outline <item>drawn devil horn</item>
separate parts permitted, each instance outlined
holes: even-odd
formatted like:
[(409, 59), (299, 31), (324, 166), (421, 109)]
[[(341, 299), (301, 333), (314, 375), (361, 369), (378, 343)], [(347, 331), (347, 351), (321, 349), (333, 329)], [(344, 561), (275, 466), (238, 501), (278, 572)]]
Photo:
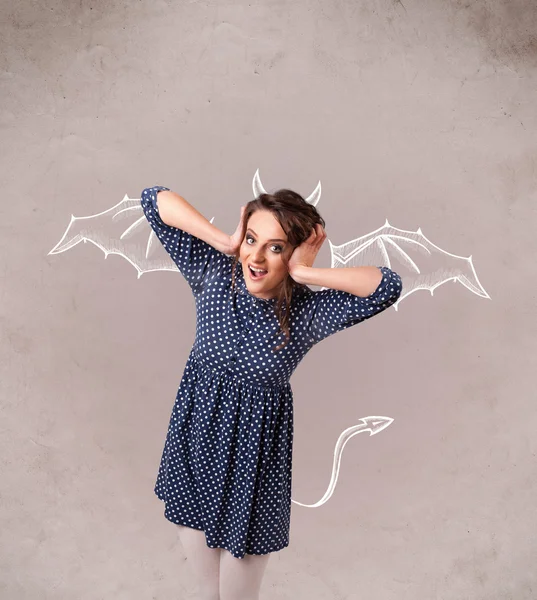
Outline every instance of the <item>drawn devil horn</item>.
[(259, 169), (257, 169), (253, 179), (253, 190), (254, 198), (256, 198), (260, 195), (262, 194), (266, 194), (266, 192), (261, 182), (259, 174)]
[[(262, 185), (261, 180), (259, 174), (259, 169), (257, 169), (253, 179), (253, 190), (254, 198), (257, 198), (259, 195), (267, 193)], [(310, 204), (316, 206), (320, 199), (321, 195), (321, 182), (319, 181), (314, 191), (305, 200)]]

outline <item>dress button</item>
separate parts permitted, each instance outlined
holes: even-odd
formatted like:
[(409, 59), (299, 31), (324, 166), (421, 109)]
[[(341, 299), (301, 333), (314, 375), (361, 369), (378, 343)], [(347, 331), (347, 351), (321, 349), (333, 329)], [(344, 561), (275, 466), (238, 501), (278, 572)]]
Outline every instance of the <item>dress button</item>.
[(236, 363), (236, 357), (231, 357), (230, 360), (230, 362), (234, 363), (235, 361)]

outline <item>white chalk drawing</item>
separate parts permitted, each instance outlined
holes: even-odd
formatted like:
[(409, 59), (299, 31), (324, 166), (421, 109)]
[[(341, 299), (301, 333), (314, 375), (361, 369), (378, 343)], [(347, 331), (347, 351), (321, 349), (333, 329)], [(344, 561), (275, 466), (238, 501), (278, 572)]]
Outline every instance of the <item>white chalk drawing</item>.
[(325, 503), (332, 495), (335, 489), (338, 477), (342, 453), (345, 446), (350, 438), (360, 433), (369, 432), (371, 437), (387, 427), (395, 420), (389, 417), (379, 416), (370, 416), (359, 419), (363, 422), (348, 428), (340, 434), (335, 447), (331, 478), (327, 490), (321, 499), (314, 504), (308, 505), (292, 500), (292, 502), (303, 507), (312, 508), (318, 507)]
[[(418, 290), (427, 290), (433, 295), (435, 289), (447, 282), (459, 282), (473, 293), (483, 298), (491, 299), (478, 279), (471, 257), (463, 257), (445, 251), (428, 240), (419, 227), (415, 232), (394, 228), (387, 220), (383, 226), (372, 232), (338, 246), (329, 241), (332, 268), (367, 265), (386, 266), (398, 271), (403, 281), (403, 292), (393, 307), (397, 310), (402, 300)], [(179, 272), (178, 268), (157, 238), (144, 215), (139, 199), (131, 199), (126, 194), (122, 201), (105, 211), (92, 215), (81, 217), (71, 216), (71, 220), (64, 234), (48, 255), (58, 254), (66, 251), (81, 242), (90, 242), (102, 250), (106, 257), (111, 254), (119, 254), (136, 268), (139, 278), (146, 272), (165, 270)], [(343, 449), (350, 438), (360, 433), (368, 432), (375, 435), (393, 423), (394, 419), (383, 416), (368, 416), (360, 419), (361, 423), (346, 429), (339, 437), (335, 445), (332, 473), (327, 490), (321, 499), (314, 504), (305, 504), (292, 500), (295, 504), (310, 508), (319, 507), (331, 497), (336, 487)], [(316, 207), (321, 196), (321, 181), (305, 200)], [(265, 192), (257, 169), (253, 179), (254, 198)], [(406, 270), (395, 269), (394, 261), (398, 263)]]
[[(437, 287), (450, 281), (459, 282), (476, 295), (485, 298), (490, 298), (478, 279), (472, 260), (472, 256), (464, 257), (446, 252), (428, 240), (419, 228), (414, 232), (394, 228), (387, 220), (384, 225), (371, 233), (338, 246), (334, 245), (329, 241), (333, 267), (372, 265), (392, 267), (394, 258), (410, 271), (403, 276), (403, 292), (394, 305), (395, 311), (403, 299), (420, 289), (429, 290), (432, 296)], [(418, 260), (416, 253), (421, 255)]]
[(102, 250), (106, 258), (111, 254), (116, 254), (122, 257), (135, 267), (139, 278), (146, 272), (165, 270), (180, 272), (178, 268), (159, 241), (146, 219), (139, 199), (132, 199), (125, 195), (124, 199), (114, 206), (102, 212), (90, 216), (78, 217), (71, 215), (71, 220), (64, 234), (59, 242), (48, 254), (56, 254), (64, 252), (82, 242), (90, 242)]

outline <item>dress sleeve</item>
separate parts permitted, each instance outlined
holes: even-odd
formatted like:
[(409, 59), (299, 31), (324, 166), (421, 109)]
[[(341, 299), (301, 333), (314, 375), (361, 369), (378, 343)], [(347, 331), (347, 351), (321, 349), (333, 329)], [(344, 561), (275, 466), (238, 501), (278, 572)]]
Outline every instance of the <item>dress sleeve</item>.
[(205, 282), (223, 273), (230, 260), (227, 255), (219, 251), (206, 242), (183, 230), (166, 224), (162, 220), (158, 211), (157, 198), (157, 192), (170, 189), (163, 186), (155, 186), (143, 190), (141, 194), (141, 205), (148, 222), (165, 249), (177, 266), (180, 272), (184, 276), (194, 293), (200, 292)]
[(311, 305), (307, 313), (307, 328), (314, 344), (337, 332), (353, 326), (382, 312), (395, 303), (402, 293), (402, 283), (401, 278), (397, 273), (386, 267), (379, 267), (383, 274), (383, 278), (375, 291), (367, 297), (361, 297), (340, 290), (328, 289), (313, 292), (311, 296)]

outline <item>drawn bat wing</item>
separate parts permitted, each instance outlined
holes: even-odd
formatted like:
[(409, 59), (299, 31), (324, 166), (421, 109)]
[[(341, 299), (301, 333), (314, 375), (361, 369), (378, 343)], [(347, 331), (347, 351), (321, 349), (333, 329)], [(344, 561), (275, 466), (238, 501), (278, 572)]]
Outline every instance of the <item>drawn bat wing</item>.
[(140, 199), (131, 199), (126, 194), (123, 200), (109, 209), (97, 214), (81, 217), (71, 216), (71, 220), (62, 238), (48, 254), (58, 254), (67, 250), (82, 242), (91, 242), (102, 250), (106, 257), (110, 254), (118, 254), (131, 263), (136, 269), (139, 277), (145, 272), (164, 270), (180, 272), (178, 268), (164, 248), (147, 221), (140, 203)]
[[(102, 250), (106, 257), (110, 254), (120, 255), (133, 265), (137, 271), (139, 277), (146, 272), (163, 270), (179, 272), (178, 268), (155, 235), (145, 216), (139, 199), (133, 199), (125, 195), (122, 201), (105, 211), (92, 215), (80, 217), (71, 216), (71, 220), (64, 234), (60, 240), (48, 254), (57, 254), (67, 251), (81, 242), (91, 242)], [(254, 198), (265, 192), (257, 169), (252, 182)], [(305, 200), (314, 205), (319, 201), (321, 193), (321, 182)], [(210, 220), (212, 224), (214, 217)]]
[(429, 290), (432, 296), (437, 287), (449, 281), (459, 282), (474, 294), (484, 298), (490, 298), (478, 279), (472, 260), (472, 256), (465, 257), (452, 254), (438, 247), (425, 237), (420, 228), (414, 232), (395, 228), (386, 220), (385, 224), (377, 230), (338, 246), (329, 241), (331, 254), (331, 267), (365, 266), (369, 265), (384, 266), (394, 269), (400, 274), (403, 282), (403, 293), (394, 305), (396, 310), (403, 299), (420, 289)]
[[(471, 257), (458, 256), (441, 249), (425, 237), (421, 230), (409, 231), (395, 228), (386, 220), (385, 224), (377, 230), (338, 246), (329, 241), (332, 267), (362, 266), (367, 265), (386, 266), (395, 270), (401, 275), (403, 282), (403, 293), (394, 305), (396, 310), (403, 299), (419, 289), (429, 290), (432, 295), (437, 287), (449, 281), (459, 282), (472, 292), (483, 298), (490, 298), (478, 279)], [(62, 238), (48, 254), (56, 254), (66, 251), (81, 242), (91, 242), (100, 248), (106, 256), (116, 254), (122, 256), (136, 268), (139, 278), (144, 272), (164, 270), (179, 272), (177, 267), (152, 230), (144, 214), (139, 199), (131, 199), (126, 194), (123, 200), (109, 209), (93, 215), (81, 217), (71, 216), (71, 220)], [(254, 198), (265, 192), (257, 169), (252, 184)], [(318, 204), (321, 196), (321, 182), (305, 200), (314, 206)]]

